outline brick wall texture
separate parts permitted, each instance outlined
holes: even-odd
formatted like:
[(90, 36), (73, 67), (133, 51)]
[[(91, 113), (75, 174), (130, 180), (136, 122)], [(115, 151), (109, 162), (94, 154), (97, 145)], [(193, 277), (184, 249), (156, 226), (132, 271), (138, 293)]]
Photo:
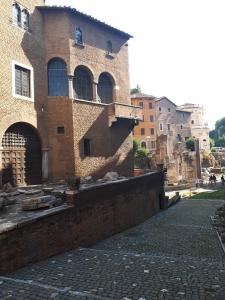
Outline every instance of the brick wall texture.
[(0, 233), (0, 255), (1, 259), (0, 270), (0, 274), (12, 271), (26, 265), (74, 248), (90, 246), (103, 239), (140, 223), (160, 211), (166, 204), (164, 199), (163, 174), (159, 172), (141, 176), (120, 182), (110, 183), (106, 185), (92, 188), (77, 194), (68, 196), (71, 206), (64, 206), (60, 208), (51, 209), (43, 215), (31, 220), (27, 220), (5, 231)]
[[(108, 27), (95, 22), (84, 16), (63, 10), (41, 9), (36, 7), (43, 5), (43, 1), (20, 0), (19, 4), (26, 8), (30, 15), (30, 32), (26, 32), (21, 28), (12, 24), (12, 2), (7, 0), (0, 12), (1, 25), (0, 30), (1, 41), (0, 48), (0, 142), (7, 129), (14, 123), (23, 122), (31, 125), (38, 134), (40, 138), (42, 149), (48, 150), (49, 162), (49, 180), (64, 179), (75, 174), (83, 176), (91, 174), (100, 176), (106, 171), (114, 167), (125, 175), (131, 174), (132, 164), (131, 146), (131, 132), (132, 128), (130, 121), (120, 120), (109, 128), (107, 109), (104, 105), (73, 100), (68, 97), (48, 97), (47, 66), (49, 60), (56, 57), (62, 59), (66, 62), (68, 75), (73, 75), (76, 67), (82, 65), (89, 69), (93, 82), (93, 86), (97, 85), (99, 77), (102, 72), (109, 72), (114, 83), (113, 94), (113, 101), (130, 105), (129, 91), (128, 52), (127, 41), (128, 37), (122, 35)], [(12, 60), (34, 69), (34, 101), (13, 97), (12, 88)], [(85, 136), (92, 139), (93, 152), (91, 157), (84, 158), (82, 152), (82, 140)], [(74, 42), (74, 32), (76, 27), (82, 28), (85, 47), (77, 47)], [(115, 58), (109, 58), (106, 54), (106, 44), (108, 40), (112, 41)], [(58, 135), (56, 131), (58, 126), (65, 126), (65, 135)], [(1, 169), (1, 156), (0, 158), (0, 171)], [(97, 97), (93, 94), (93, 99)]]

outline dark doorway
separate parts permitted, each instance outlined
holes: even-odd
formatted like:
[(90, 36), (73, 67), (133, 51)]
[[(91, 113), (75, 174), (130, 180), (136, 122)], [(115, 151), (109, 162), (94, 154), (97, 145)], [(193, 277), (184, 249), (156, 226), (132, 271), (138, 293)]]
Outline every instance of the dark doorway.
[(16, 123), (9, 127), (6, 131), (3, 137), (2, 142), (2, 184), (9, 182), (15, 186), (35, 184), (41, 183), (42, 175), (42, 167), (41, 146), (39, 138), (35, 130), (30, 125), (20, 122), (22, 123)]

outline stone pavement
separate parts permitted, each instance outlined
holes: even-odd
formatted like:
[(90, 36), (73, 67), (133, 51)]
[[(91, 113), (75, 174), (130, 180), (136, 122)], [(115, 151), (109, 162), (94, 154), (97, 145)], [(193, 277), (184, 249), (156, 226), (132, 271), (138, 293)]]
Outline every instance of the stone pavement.
[(159, 299), (174, 300), (178, 299), (201, 300), (215, 299), (220, 300), (225, 300), (225, 276), (224, 255), (216, 233), (210, 223), (210, 217), (214, 212), (216, 208), (222, 205), (223, 201), (219, 200), (183, 200), (176, 205), (151, 218), (140, 225), (101, 242), (90, 248), (74, 250), (38, 263), (28, 266), (13, 273), (0, 277), (0, 299), (24, 300), (62, 299), (93, 299), (154, 300)]

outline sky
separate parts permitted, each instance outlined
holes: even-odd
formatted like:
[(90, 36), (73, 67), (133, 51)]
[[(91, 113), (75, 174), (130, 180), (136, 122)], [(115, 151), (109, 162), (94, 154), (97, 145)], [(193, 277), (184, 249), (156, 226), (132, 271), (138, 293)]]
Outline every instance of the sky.
[(203, 105), (205, 109), (205, 116), (210, 128), (214, 127), (216, 120), (225, 117), (225, 41), (224, 35), (225, 21), (224, 15), (225, 5), (224, 0), (133, 0), (47, 0), (45, 4), (72, 6), (83, 12), (91, 15), (134, 36), (129, 42), (129, 52), (130, 82), (131, 88), (139, 84), (143, 93), (151, 94), (157, 97), (165, 96), (178, 105), (189, 102)]

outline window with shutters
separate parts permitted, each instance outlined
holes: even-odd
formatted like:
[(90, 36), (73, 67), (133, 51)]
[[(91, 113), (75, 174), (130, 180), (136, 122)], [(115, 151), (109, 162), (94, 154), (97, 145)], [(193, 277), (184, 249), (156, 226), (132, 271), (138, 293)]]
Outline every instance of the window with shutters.
[(13, 97), (22, 98), (24, 99), (33, 100), (34, 93), (33, 90), (33, 68), (31, 67), (26, 66), (15, 61), (12, 61), (12, 75), (13, 93)]
[(25, 96), (26, 97), (30, 97), (30, 70), (24, 68), (16, 65), (15, 68), (15, 91), (17, 95)]

